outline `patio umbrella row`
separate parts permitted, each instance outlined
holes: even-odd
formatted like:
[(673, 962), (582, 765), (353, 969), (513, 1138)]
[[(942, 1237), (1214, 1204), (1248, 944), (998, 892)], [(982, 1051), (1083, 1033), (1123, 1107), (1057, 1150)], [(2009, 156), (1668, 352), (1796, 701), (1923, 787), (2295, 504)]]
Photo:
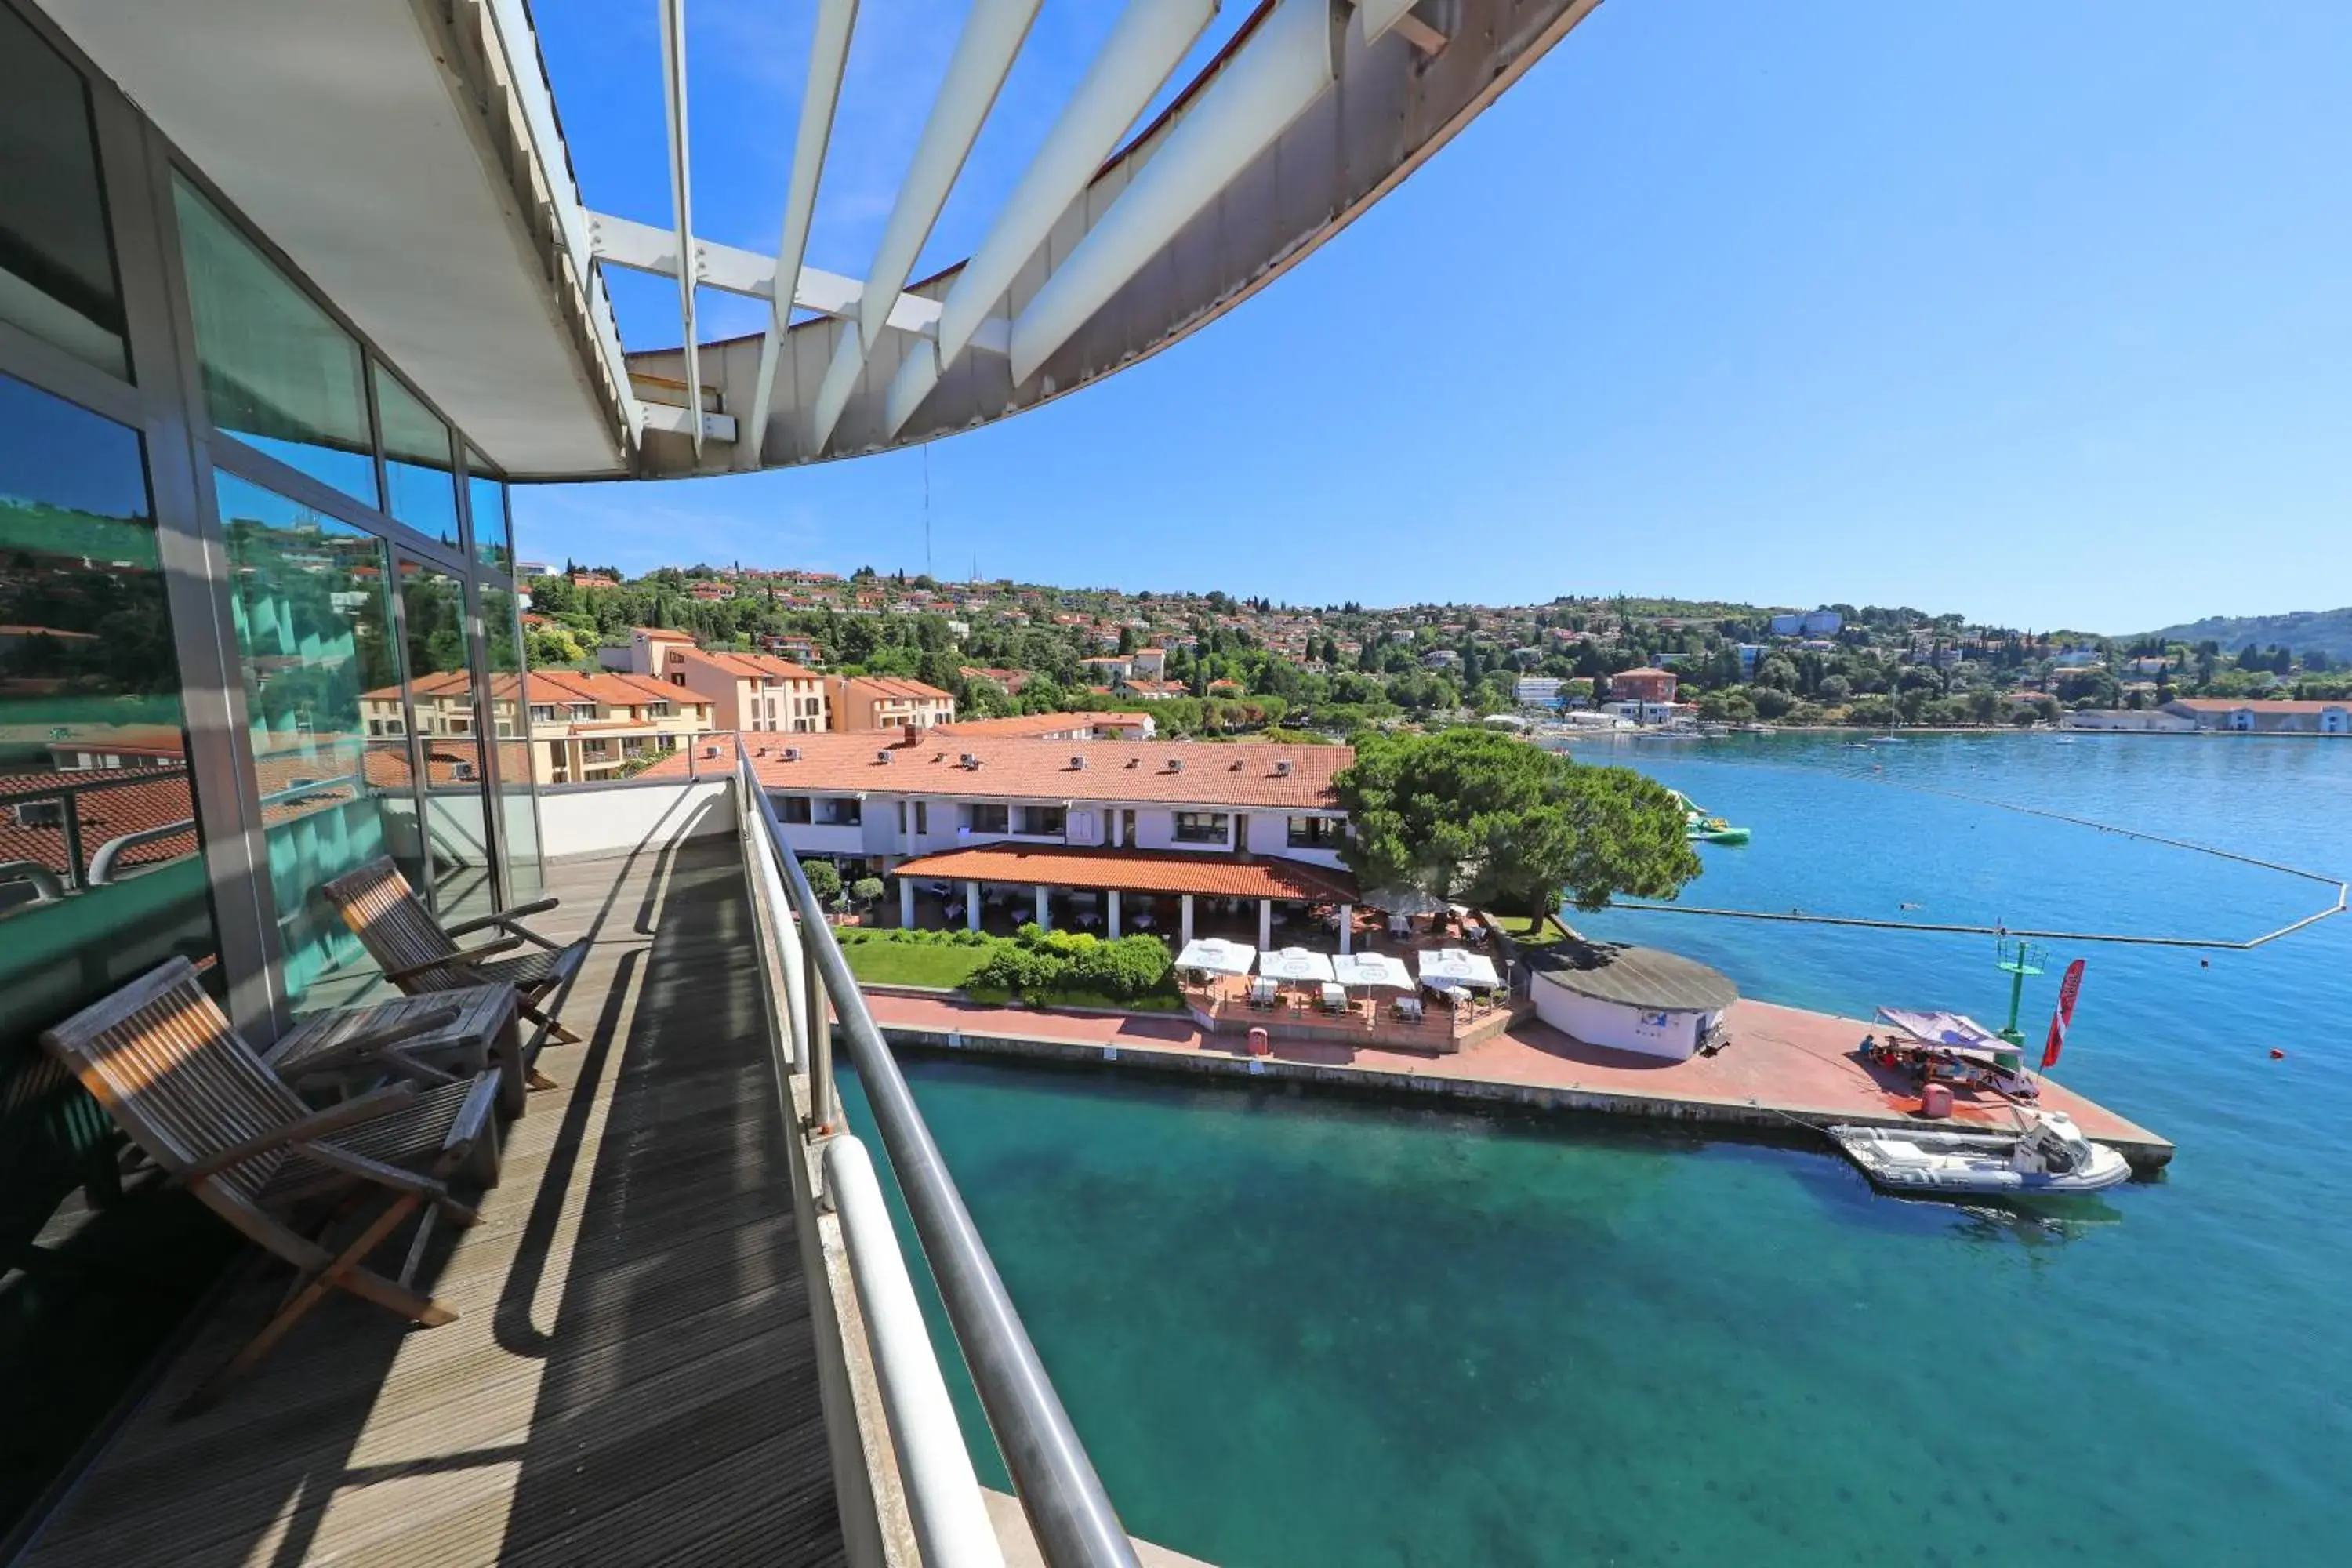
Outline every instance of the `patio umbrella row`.
[[(1178, 968), (1235, 975), (1249, 973), (1254, 965), (1260, 976), (1278, 981), (1412, 989), (1416, 984), (1402, 960), (1391, 953), (1365, 952), (1333, 956), (1294, 946), (1261, 954), (1248, 944), (1208, 937), (1188, 943), (1176, 958)], [(1459, 949), (1444, 949), (1418, 954), (1420, 981), (1444, 986), (1496, 986), (1501, 981), (1490, 957)]]

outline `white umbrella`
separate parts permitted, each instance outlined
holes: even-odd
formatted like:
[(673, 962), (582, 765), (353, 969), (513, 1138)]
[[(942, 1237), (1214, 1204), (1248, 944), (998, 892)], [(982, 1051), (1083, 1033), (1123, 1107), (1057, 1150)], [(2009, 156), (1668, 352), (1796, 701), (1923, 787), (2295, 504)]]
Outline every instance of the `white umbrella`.
[(1410, 917), (1437, 914), (1448, 908), (1447, 901), (1419, 889), (1406, 888), (1386, 888), (1374, 889), (1361, 896), (1364, 905), (1393, 915)]
[(1328, 955), (1301, 948), (1290, 947), (1260, 955), (1256, 963), (1260, 976), (1281, 981), (1329, 983), (1335, 978), (1332, 962)]
[(1425, 951), (1419, 955), (1419, 973), (1423, 982), (1445, 982), (1462, 985), (1490, 987), (1500, 985), (1499, 976), (1491, 960), (1485, 955), (1451, 948), (1433, 952)]
[(1246, 974), (1258, 956), (1255, 947), (1218, 938), (1196, 939), (1185, 946), (1175, 961), (1176, 968), (1187, 970), (1200, 970), (1218, 973)]
[(1381, 986), (1409, 991), (1414, 988), (1413, 978), (1402, 962), (1391, 954), (1377, 952), (1343, 954), (1334, 959), (1332, 966), (1336, 982), (1343, 985)]

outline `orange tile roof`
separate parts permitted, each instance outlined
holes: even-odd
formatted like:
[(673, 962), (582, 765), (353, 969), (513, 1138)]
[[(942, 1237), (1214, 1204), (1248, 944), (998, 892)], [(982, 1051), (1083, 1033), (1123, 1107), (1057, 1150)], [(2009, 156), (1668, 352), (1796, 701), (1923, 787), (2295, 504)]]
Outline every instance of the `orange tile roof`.
[(887, 699), (937, 700), (950, 700), (951, 694), (917, 679), (895, 677), (839, 677), (845, 692), (862, 697)]
[(1143, 721), (1146, 716), (1129, 713), (1055, 712), (976, 720), (960, 720), (930, 728), (928, 734), (962, 739), (1067, 736), (1077, 731), (1090, 731), (1096, 724), (1118, 724), (1131, 727)]
[(1344, 872), (1281, 858), (1177, 851), (1006, 844), (974, 846), (912, 858), (894, 869), (897, 876), (1139, 892), (1353, 903), (1358, 896), (1354, 879)]
[[(490, 691), (493, 701), (512, 701), (520, 679), (527, 688), (529, 702), (593, 702), (608, 706), (636, 706), (658, 700), (685, 705), (709, 706), (711, 699), (646, 676), (625, 672), (541, 669), (522, 677), (508, 674), (491, 677)], [(464, 672), (444, 672), (417, 677), (411, 682), (415, 696), (436, 698), (460, 696), (468, 689), (468, 678)], [(367, 699), (388, 701), (398, 700), (399, 687), (386, 686), (364, 693)]]
[(724, 671), (740, 678), (772, 678), (816, 681), (823, 679), (817, 672), (772, 655), (689, 648), (670, 651), (705, 661)]
[[(877, 792), (897, 795), (1060, 801), (1072, 799), (1275, 809), (1328, 810), (1338, 806), (1329, 781), (1354, 760), (1346, 746), (1255, 742), (1231, 743), (976, 738), (930, 731), (910, 747), (892, 731), (751, 735), (755, 766), (763, 788), (787, 791)], [(686, 774), (688, 760), (680, 753), (654, 765), (642, 777)], [(976, 770), (960, 765), (967, 752), (980, 760)], [(799, 751), (799, 761), (783, 761), (786, 747)], [(1082, 755), (1085, 768), (1071, 766)]]

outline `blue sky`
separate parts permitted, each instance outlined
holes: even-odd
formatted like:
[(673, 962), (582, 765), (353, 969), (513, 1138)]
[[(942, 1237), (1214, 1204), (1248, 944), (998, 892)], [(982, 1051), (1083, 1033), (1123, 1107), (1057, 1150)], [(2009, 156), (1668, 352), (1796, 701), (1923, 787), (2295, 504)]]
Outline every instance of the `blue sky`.
[[(2179, 619), (2352, 604), (2352, 5), (2066, 0), (1997, 8), (1839, 0), (1612, 0), (1387, 201), (1259, 297), (1192, 338), (1075, 396), (928, 448), (738, 479), (525, 489), (516, 504), (525, 557), (923, 570), (926, 460), (936, 571), (1129, 588), (1217, 588), (1297, 602), (1509, 601), (1617, 591), (1789, 604), (1900, 602), (2018, 625), (2128, 632)], [(698, 230), (716, 239), (772, 251), (813, 6), (804, 0), (688, 0)], [(961, 15), (948, 0), (865, 0), (809, 260), (862, 274)], [(645, 0), (580, 0), (536, 9), (590, 205), (667, 223), (655, 7)], [(1109, 0), (1050, 0), (922, 264), (925, 271), (967, 252), (1117, 13)], [(673, 285), (627, 279), (614, 291), (632, 346), (677, 342)], [(755, 325), (740, 303), (709, 298), (706, 336)], [(1209, 50), (1248, 9), (1229, 0)]]

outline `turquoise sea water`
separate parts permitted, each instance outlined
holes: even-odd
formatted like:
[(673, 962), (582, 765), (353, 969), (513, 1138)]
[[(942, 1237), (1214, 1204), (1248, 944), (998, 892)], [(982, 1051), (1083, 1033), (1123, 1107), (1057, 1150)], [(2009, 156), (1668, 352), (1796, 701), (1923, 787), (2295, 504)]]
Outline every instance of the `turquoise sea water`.
[[(2026, 1028), (2038, 1038), (2065, 960), (2090, 961), (2061, 1077), (2181, 1145), (2168, 1175), (2037, 1215), (1878, 1198), (1845, 1164), (1801, 1142), (1759, 1143), (1610, 1122), (1513, 1120), (961, 1059), (912, 1061), (914, 1088), (1042, 1353), (1130, 1530), (1231, 1568), (1301, 1563), (2338, 1563), (2352, 1556), (2352, 1326), (2342, 1126), (2352, 1012), (2352, 916), (2249, 954), (2054, 945), (2051, 974), (2028, 985)], [(2341, 874), (2352, 866), (2352, 743), (2278, 740), (2026, 736), (1923, 738), (1861, 752), (1804, 736), (1579, 748), (1582, 760), (1631, 762), (1757, 832), (1748, 848), (1711, 848), (1686, 903), (2237, 937), (2284, 924), (2326, 901), (2315, 884), (1948, 798), (1916, 785), (2056, 809)], [(1864, 932), (1613, 911), (1584, 923), (1705, 958), (1759, 997), (1863, 1016), (1880, 1002), (1958, 1007), (1996, 1024), (2007, 994), (1985, 939)], [(1003, 1482), (975, 1404), (959, 1389), (982, 1477)]]

